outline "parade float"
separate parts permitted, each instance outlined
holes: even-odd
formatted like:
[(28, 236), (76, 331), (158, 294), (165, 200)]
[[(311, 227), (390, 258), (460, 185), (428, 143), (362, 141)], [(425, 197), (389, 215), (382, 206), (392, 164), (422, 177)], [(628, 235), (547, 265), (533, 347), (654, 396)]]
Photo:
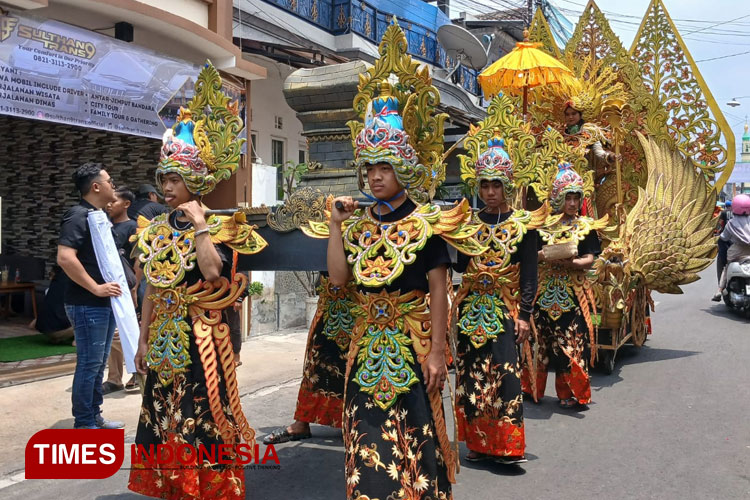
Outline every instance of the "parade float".
[[(599, 231), (603, 249), (587, 282), (596, 299), (598, 313), (591, 318), (595, 332), (594, 353), (605, 373), (612, 373), (617, 350), (627, 342), (641, 347), (650, 331), (651, 292), (682, 293), (680, 286), (699, 279), (698, 273), (711, 263), (716, 252), (713, 212), (717, 194), (732, 172), (735, 152), (733, 135), (661, 0), (652, 0), (629, 51), (625, 49), (594, 2), (589, 1), (567, 45), (560, 51), (540, 10), (536, 13), (525, 40), (515, 50), (484, 70), (478, 77), (486, 96), (492, 98), (487, 118), (476, 127), (466, 142), (478, 148), (487, 134), (508, 135), (509, 150), (519, 168), (518, 184), (527, 188), (515, 203), (533, 208), (547, 199), (560, 161), (569, 162), (585, 184), (584, 214), (596, 219), (608, 217), (608, 226)], [(519, 51), (539, 50), (571, 71), (557, 70), (559, 78), (539, 78), (551, 65), (537, 56), (540, 68), (517, 66)], [(580, 111), (581, 125), (569, 134), (562, 115), (567, 106)]]

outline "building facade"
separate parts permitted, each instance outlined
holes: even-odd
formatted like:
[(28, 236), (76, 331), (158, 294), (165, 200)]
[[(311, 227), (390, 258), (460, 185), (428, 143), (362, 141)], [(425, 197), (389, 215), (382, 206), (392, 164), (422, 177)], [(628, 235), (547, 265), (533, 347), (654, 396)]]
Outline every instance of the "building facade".
[[(18, 263), (22, 281), (43, 280), (55, 261), (58, 233), (63, 212), (77, 200), (70, 174), (85, 161), (101, 161), (118, 185), (154, 184), (154, 171), (159, 158), (162, 134), (172, 115), (162, 113), (169, 103), (190, 98), (186, 91), (201, 65), (208, 59), (220, 70), (225, 82), (248, 109), (251, 84), (266, 77), (266, 68), (244, 58), (232, 35), (233, 3), (229, 0), (4, 0), (0, 14), (0, 82), (4, 86), (0, 98), (0, 146), (4, 159), (0, 167), (0, 195), (2, 203), (0, 264), (6, 258)], [(253, 185), (249, 163), (243, 163), (231, 185), (223, 186), (215, 201), (231, 207), (246, 199), (244, 187)]]

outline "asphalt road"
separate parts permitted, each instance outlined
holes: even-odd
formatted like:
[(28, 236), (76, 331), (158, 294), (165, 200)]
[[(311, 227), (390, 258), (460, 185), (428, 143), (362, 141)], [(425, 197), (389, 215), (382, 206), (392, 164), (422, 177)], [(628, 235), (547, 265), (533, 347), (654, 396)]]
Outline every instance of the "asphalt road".
[[(654, 332), (642, 349), (627, 347), (619, 352), (615, 370), (611, 375), (593, 374), (593, 403), (586, 412), (571, 412), (557, 408), (555, 397), (547, 396), (539, 405), (525, 403), (528, 463), (522, 467), (478, 466), (464, 462), (454, 489), (454, 498), (477, 500), (505, 498), (542, 499), (721, 499), (750, 498), (750, 323), (709, 300), (714, 290), (715, 270), (704, 271), (702, 280), (686, 287), (684, 296), (654, 294), (658, 309), (652, 317)], [(343, 452), (340, 431), (313, 426), (314, 439), (279, 446), (280, 469), (247, 470), (247, 498), (267, 500), (295, 499), (324, 500), (344, 499)], [(123, 470), (110, 479), (97, 481), (25, 481), (0, 490), (4, 499), (93, 498), (105, 500), (143, 498), (126, 490), (127, 472)], [(289, 420), (296, 400), (297, 384), (286, 384), (242, 400), (246, 413), (260, 436)], [(549, 377), (547, 393), (554, 395), (553, 377)]]

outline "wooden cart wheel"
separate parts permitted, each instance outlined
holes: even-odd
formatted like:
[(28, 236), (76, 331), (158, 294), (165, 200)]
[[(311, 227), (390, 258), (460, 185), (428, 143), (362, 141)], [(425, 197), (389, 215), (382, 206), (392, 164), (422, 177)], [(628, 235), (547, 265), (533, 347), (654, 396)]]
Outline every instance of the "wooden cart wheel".
[(607, 349), (607, 350), (601, 349), (598, 354), (600, 366), (605, 374), (609, 375), (613, 373), (615, 366), (615, 351)]
[(646, 342), (647, 332), (646, 317), (648, 305), (647, 294), (645, 287), (639, 286), (634, 292), (635, 295), (631, 307), (629, 321), (632, 334), (632, 342), (636, 347), (640, 347)]

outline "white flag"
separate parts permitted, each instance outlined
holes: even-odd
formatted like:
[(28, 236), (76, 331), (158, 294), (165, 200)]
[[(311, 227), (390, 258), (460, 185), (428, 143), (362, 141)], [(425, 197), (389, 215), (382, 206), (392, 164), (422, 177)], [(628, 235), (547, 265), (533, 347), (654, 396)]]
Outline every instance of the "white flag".
[(128, 373), (136, 373), (134, 359), (138, 346), (140, 331), (134, 304), (126, 278), (119, 252), (115, 244), (111, 229), (112, 224), (103, 210), (90, 210), (88, 214), (88, 221), (98, 265), (105, 282), (117, 282), (120, 286), (122, 293), (119, 297), (111, 297), (111, 303), (119, 333), (125, 362)]

